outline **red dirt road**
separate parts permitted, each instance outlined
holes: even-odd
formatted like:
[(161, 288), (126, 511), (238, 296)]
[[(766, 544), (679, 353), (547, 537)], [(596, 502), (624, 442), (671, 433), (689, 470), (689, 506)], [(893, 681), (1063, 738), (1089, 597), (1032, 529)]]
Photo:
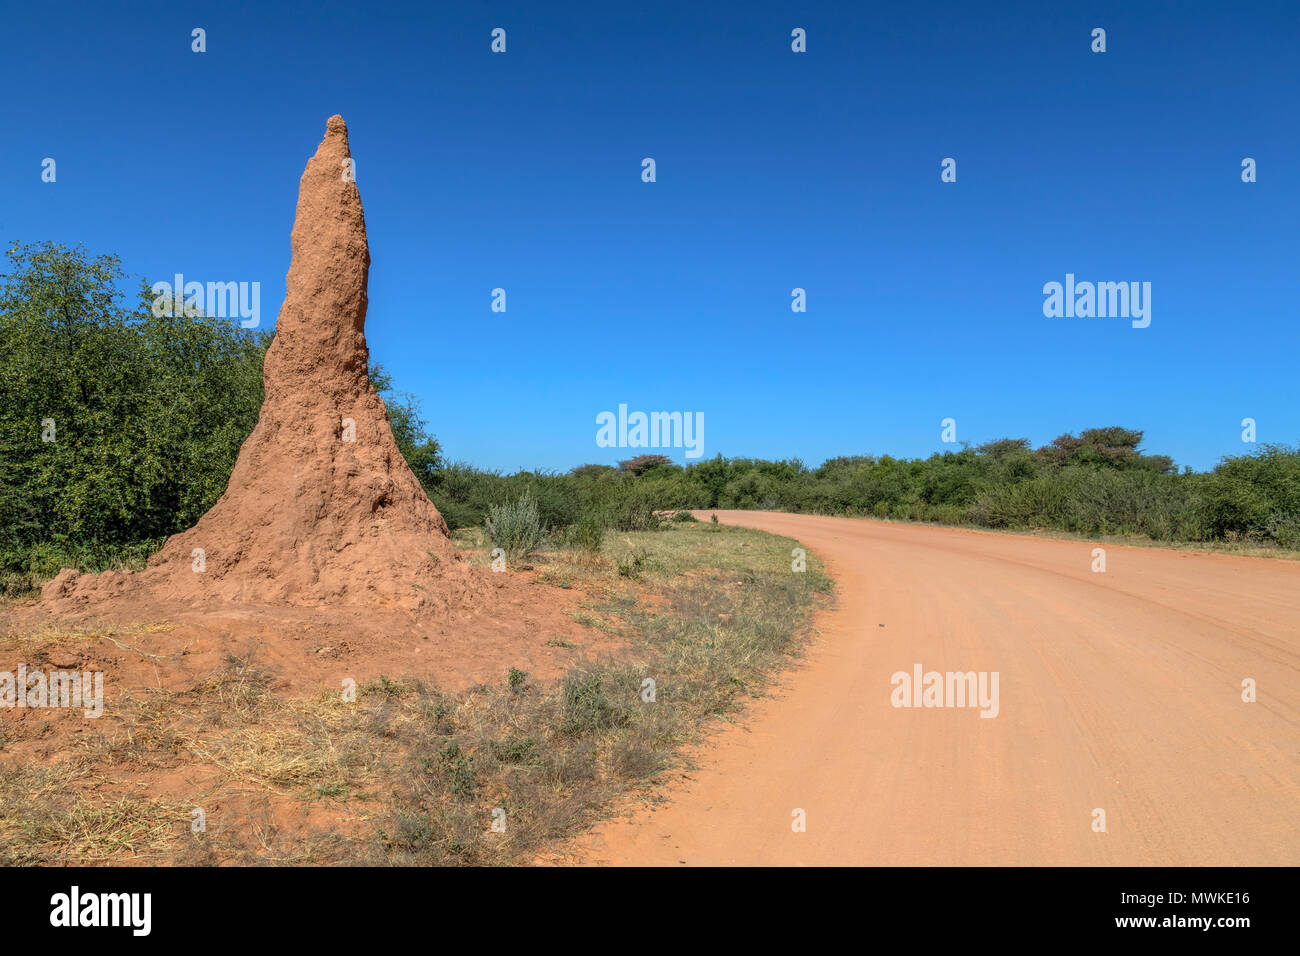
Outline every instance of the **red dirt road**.
[[(1092, 543), (847, 519), (751, 512), (718, 512), (721, 521), (793, 537), (822, 557), (836, 581), (838, 606), (820, 615), (806, 661), (735, 725), (716, 734), (696, 755), (700, 769), (669, 793), (669, 803), (601, 826), (575, 848), (584, 862), (626, 864), (1251, 865), (1300, 863), (1300, 562), (1106, 545), (1107, 571), (1093, 573)], [(893, 707), (891, 677), (918, 664), (928, 671), (999, 672), (997, 717), (981, 718), (978, 707)], [(1258, 701), (1242, 702), (1245, 678), (1256, 681)], [(796, 808), (806, 812), (806, 832), (791, 831)], [(1106, 833), (1094, 832), (1094, 809), (1105, 810)]]

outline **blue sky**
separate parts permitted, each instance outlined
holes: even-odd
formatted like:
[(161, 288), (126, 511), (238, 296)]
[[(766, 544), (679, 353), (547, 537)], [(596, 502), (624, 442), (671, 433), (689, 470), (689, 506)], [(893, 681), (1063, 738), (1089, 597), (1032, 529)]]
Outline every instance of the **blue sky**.
[[(10, 5), (0, 37), (0, 78), (9, 94), (0, 153), (0, 241), (54, 240), (119, 255), (127, 271), (147, 278), (261, 282), (263, 325), (271, 325), (283, 296), (298, 179), (333, 112), (347, 119), (372, 250), (368, 344), (400, 388), (416, 394), (448, 457), (504, 470), (618, 461), (636, 451), (596, 447), (596, 414), (619, 407), (704, 413), (704, 455), (823, 458), (846, 454), (925, 455), (942, 448), (940, 420), (954, 417), (959, 441), (1028, 436), (1036, 445), (1084, 427), (1119, 424), (1146, 430), (1146, 447), (1201, 470), (1243, 450), (1240, 420), (1255, 417), (1260, 441), (1300, 440), (1296, 363), (1300, 290), (1299, 13), (1291, 3), (1129, 3), (976, 4), (663, 3), (316, 4), (308, 14), (277, 4), (110, 4)], [(1151, 282), (1152, 325), (1134, 330), (1124, 318), (1044, 318), (1042, 286), (1069, 273), (1081, 280)], [(1107, 29), (1107, 53), (1090, 52), (1092, 28)], [(57, 183), (40, 182), (42, 158), (57, 159)], [(957, 183), (940, 182), (942, 158), (957, 159)], [(191, 28), (207, 30), (207, 53), (191, 53)], [(507, 30), (507, 53), (489, 51), (492, 28)], [(808, 312), (791, 313), (792, 288), (806, 288)], [(1241, 182), (1242, 158), (1258, 161), (1258, 182)], [(507, 290), (507, 313), (489, 311), (494, 287)], [(790, 51), (792, 28), (807, 30), (807, 53)], [(642, 158), (656, 159), (657, 183), (641, 182)]]

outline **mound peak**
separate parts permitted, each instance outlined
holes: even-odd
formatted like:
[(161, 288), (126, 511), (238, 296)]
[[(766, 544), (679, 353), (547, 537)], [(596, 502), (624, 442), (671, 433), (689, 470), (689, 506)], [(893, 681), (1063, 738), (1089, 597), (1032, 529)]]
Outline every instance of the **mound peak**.
[(365, 323), (370, 259), (361, 198), (351, 170), (347, 125), (338, 114), (328, 119), (325, 135), (301, 177), (285, 299), (264, 364), (265, 395), (258, 422), (242, 447), (225, 493), (192, 528), (170, 538), (143, 571), (84, 575), (67, 569), (44, 587), (44, 602), (76, 606), (142, 589), (159, 598), (194, 605), (244, 603), (399, 607), (412, 610), (461, 605), (492, 586), (457, 556), (444, 521), (403, 458), (395, 442), (384, 403), (369, 381)]

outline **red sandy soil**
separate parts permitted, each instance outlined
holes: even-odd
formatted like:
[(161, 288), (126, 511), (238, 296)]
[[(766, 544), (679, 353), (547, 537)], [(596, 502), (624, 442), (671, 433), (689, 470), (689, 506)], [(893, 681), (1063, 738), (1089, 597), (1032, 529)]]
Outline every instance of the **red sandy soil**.
[[(223, 610), (189, 608), (144, 597), (115, 603), (111, 614), (93, 608), (55, 618), (38, 602), (10, 606), (0, 613), (0, 671), (16, 672), (21, 662), (30, 670), (103, 672), (104, 716), (88, 721), (78, 709), (0, 709), (0, 767), (55, 766), (104, 734), (119, 737), (130, 732), (120, 718), (125, 694), (141, 701), (156, 689), (183, 694), (230, 670), (229, 656), (247, 660), (250, 671), (270, 675), (269, 690), (278, 697), (310, 697), (324, 691), (340, 695), (345, 677), (360, 687), (380, 675), (396, 680), (415, 678), (442, 690), (459, 691), (481, 683), (504, 684), (508, 668), (518, 667), (539, 683), (552, 681), (583, 660), (618, 652), (624, 645), (602, 632), (579, 625), (571, 616), (584, 592), (540, 583), (524, 570), (496, 573), (481, 569), (496, 590), (486, 612), (463, 609), (446, 620), (410, 612), (359, 608), (318, 609), (244, 604)], [(266, 863), (291, 863), (303, 833), (349, 832), (363, 826), (364, 807), (300, 799), (300, 794), (233, 779), (213, 762), (184, 757), (173, 767), (136, 766), (96, 783), (83, 796), (96, 805), (109, 805), (119, 798), (189, 801), (205, 808), (213, 825), (240, 831), (241, 840), (264, 832), (269, 844), (258, 856)], [(5, 636), (70, 628), (101, 635), (40, 641), (34, 649), (13, 645)], [(168, 630), (140, 631), (133, 624), (169, 624)], [(126, 850), (108, 862), (129, 866), (133, 858)]]
[[(481, 570), (495, 591), (486, 611), (465, 607), (447, 618), (393, 610), (342, 607), (327, 609), (251, 604), (196, 608), (145, 596), (54, 615), (40, 603), (16, 604), (0, 613), (0, 635), (69, 631), (106, 635), (43, 642), (38, 657), (23, 661), (32, 667), (104, 672), (107, 701), (123, 690), (188, 688), (221, 670), (230, 656), (249, 659), (253, 666), (272, 675), (277, 694), (306, 697), (322, 690), (336, 690), (345, 676), (362, 683), (377, 676), (420, 678), (439, 689), (457, 691), (485, 682), (499, 682), (510, 667), (519, 667), (542, 681), (558, 677), (575, 662), (574, 651), (546, 644), (560, 639), (593, 656), (618, 645), (602, 633), (579, 625), (572, 616), (583, 592), (540, 583), (528, 572), (495, 573)], [(167, 625), (167, 630), (137, 631), (135, 625)], [(0, 670), (13, 671), (20, 662), (0, 660)], [(1, 712), (8, 718), (21, 712)]]
[[(721, 521), (793, 537), (822, 557), (837, 583), (838, 607), (819, 616), (820, 636), (773, 696), (756, 703), (743, 726), (726, 727), (695, 753), (698, 768), (672, 787), (667, 803), (606, 824), (574, 846), (580, 861), (623, 864), (1072, 865), (1295, 865), (1300, 862), (1300, 562), (1106, 544), (1107, 571), (1092, 572), (1092, 543), (847, 519), (750, 512), (718, 512)], [(892, 707), (890, 676), (917, 663), (929, 671), (999, 671), (1000, 714), (983, 720), (975, 709)], [(1258, 702), (1242, 702), (1244, 678), (1257, 681)], [(806, 811), (807, 832), (792, 832), (792, 810)], [(1091, 829), (1095, 807), (1107, 813), (1105, 834)]]

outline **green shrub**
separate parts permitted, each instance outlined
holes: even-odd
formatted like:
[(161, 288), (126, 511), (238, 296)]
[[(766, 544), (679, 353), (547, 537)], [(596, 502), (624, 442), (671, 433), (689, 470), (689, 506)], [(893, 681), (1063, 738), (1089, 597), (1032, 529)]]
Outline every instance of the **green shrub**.
[(657, 513), (658, 507), (652, 487), (647, 483), (637, 481), (624, 487), (617, 496), (612, 506), (612, 526), (618, 531), (629, 532), (657, 530), (660, 525), (660, 519)]
[(600, 669), (594, 669), (584, 673), (571, 675), (566, 681), (561, 696), (563, 714), (562, 731), (569, 736), (586, 736), (626, 725), (630, 719), (630, 706), (628, 702), (614, 697), (611, 675)]
[(1263, 536), (1272, 540), (1282, 547), (1292, 549), (1300, 547), (1300, 513), (1284, 513), (1279, 511), (1271, 513), (1265, 520), (1263, 527)]
[(502, 741), (492, 741), (491, 748), (494, 756), (499, 762), (507, 764), (526, 765), (537, 764), (540, 760), (536, 742), (533, 737), (524, 737), (512, 736)]
[(639, 577), (646, 564), (646, 555), (644, 551), (637, 550), (624, 559), (620, 560), (617, 565), (617, 570), (620, 577), (635, 579)]
[(523, 557), (535, 550), (545, 537), (537, 507), (529, 492), (525, 491), (513, 504), (494, 505), (489, 508), (484, 524), (485, 530), (493, 546), (503, 549), (508, 557), (517, 558)]
[(965, 517), (963, 509), (958, 506), (949, 504), (930, 505), (926, 516), (929, 521), (953, 525), (962, 523)]
[(483, 512), (467, 504), (445, 498), (442, 494), (435, 493), (430, 495), (432, 501), (448, 525), (449, 529), (454, 531), (463, 528), (478, 526), (482, 524), (485, 516)]
[(598, 554), (602, 548), (606, 532), (606, 525), (601, 515), (594, 511), (585, 511), (570, 533), (570, 542), (579, 549), (590, 554)]
[(536, 502), (540, 519), (543, 526), (553, 528), (563, 528), (571, 525), (578, 520), (582, 508), (582, 504), (574, 488), (560, 476), (529, 473), (527, 489)]
[(476, 788), (476, 782), (472, 756), (463, 752), (456, 741), (448, 741), (439, 748), (437, 756), (437, 764), (443, 775), (448, 790), (453, 794), (460, 797), (472, 796)]

